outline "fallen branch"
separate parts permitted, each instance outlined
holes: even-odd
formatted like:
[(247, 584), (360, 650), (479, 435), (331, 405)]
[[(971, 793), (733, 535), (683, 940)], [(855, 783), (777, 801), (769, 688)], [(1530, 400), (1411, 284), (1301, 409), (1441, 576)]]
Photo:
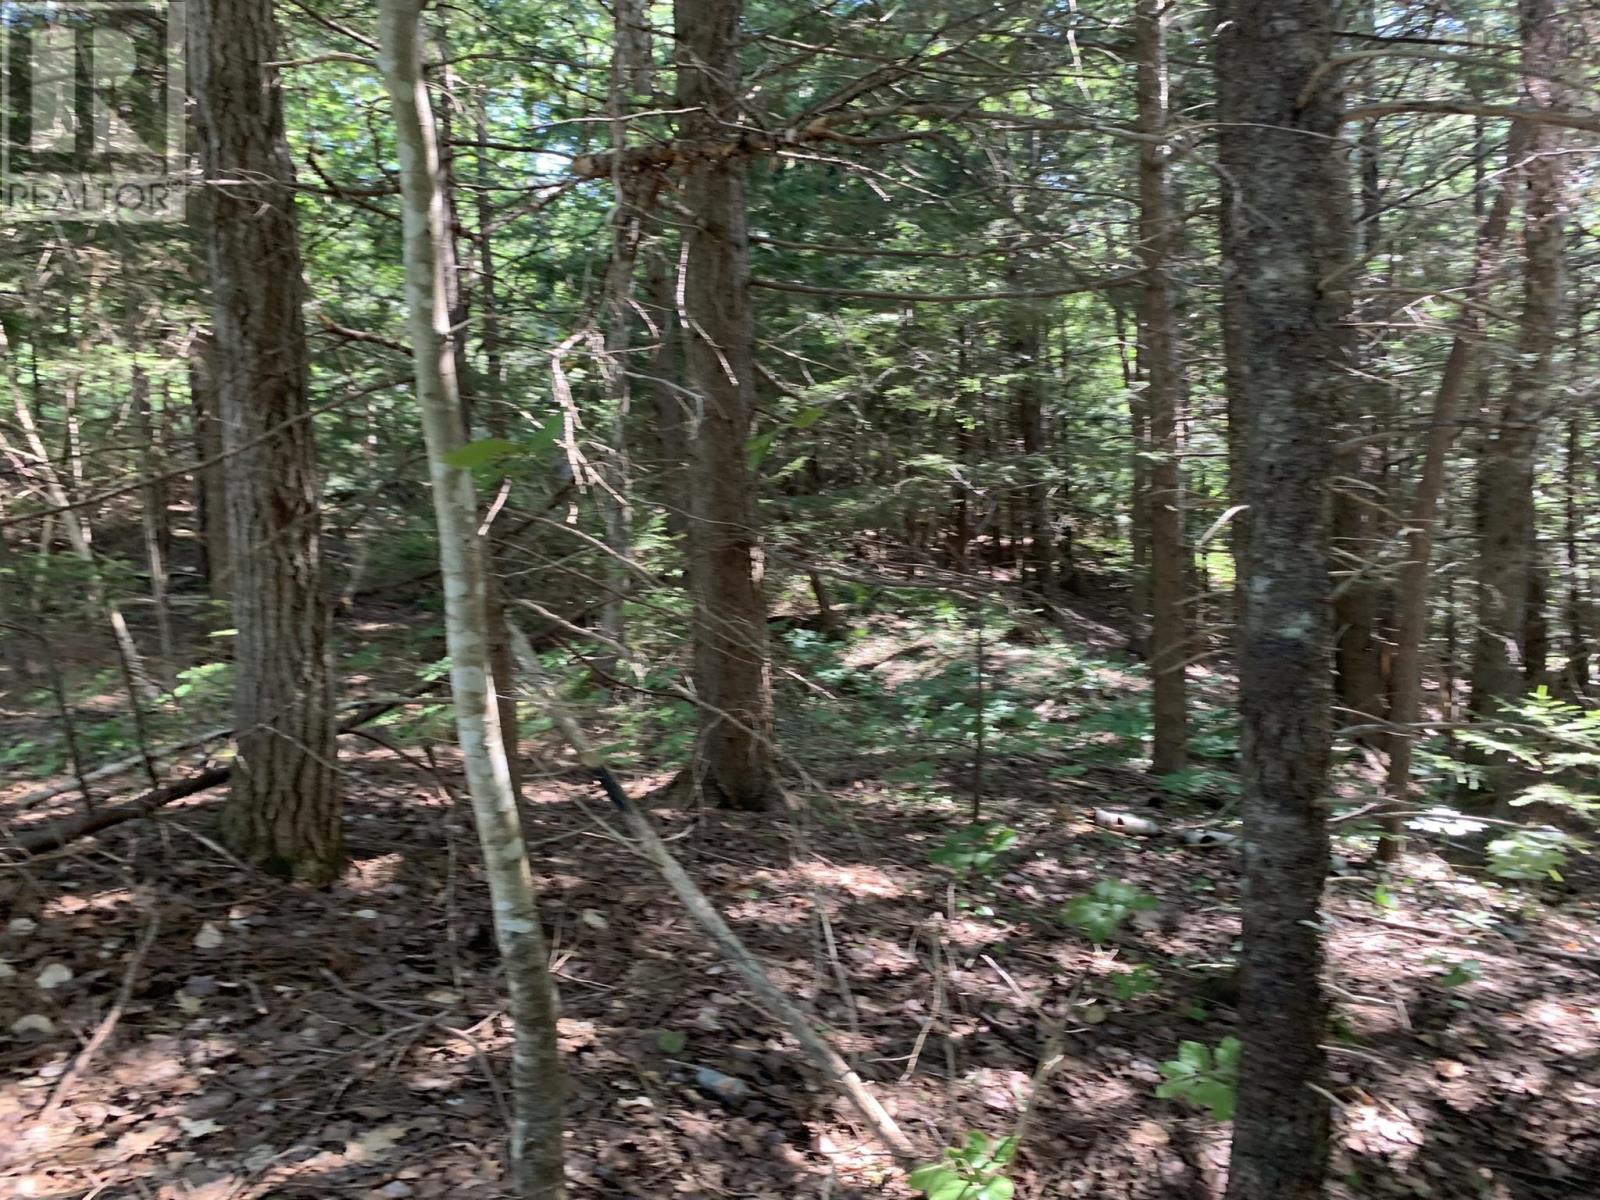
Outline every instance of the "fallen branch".
[(519, 664), (552, 721), (625, 822), (643, 852), (687, 910), (755, 994), (763, 1007), (789, 1030), (812, 1063), (850, 1101), (878, 1139), (902, 1168), (910, 1172), (923, 1162), (910, 1141), (863, 1080), (819, 1032), (795, 1003), (773, 983), (764, 966), (746, 947), (663, 842), (646, 816), (634, 805), (571, 716), (542, 683), (536, 661), (525, 636), (513, 626), (508, 626)]
[[(12, 838), (10, 848), (32, 856), (61, 848), (82, 838), (126, 822), (148, 816), (177, 800), (201, 793), (228, 781), (231, 777), (231, 766), (209, 769), (183, 780), (162, 785), (133, 800), (60, 822), (55, 822)], [(430, 682), (409, 696), (366, 704), (337, 726), (336, 733), (343, 735), (437, 687), (438, 683)]]
[[(141, 753), (107, 763), (85, 773), (81, 778), (37, 790), (22, 797), (16, 805), (19, 810), (28, 810), (67, 793), (79, 790), (82, 783), (91, 783), (115, 776), (146, 763), (147, 756)], [(214, 740), (230, 736), (234, 730), (230, 726), (211, 729), (180, 742), (151, 751), (147, 758), (152, 762), (171, 757)]]

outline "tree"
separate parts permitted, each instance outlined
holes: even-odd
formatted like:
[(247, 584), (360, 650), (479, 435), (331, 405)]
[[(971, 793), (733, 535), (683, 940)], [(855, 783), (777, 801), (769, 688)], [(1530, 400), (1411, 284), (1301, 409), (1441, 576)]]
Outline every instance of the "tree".
[(1249, 540), (1238, 576), (1247, 599), (1238, 637), (1245, 849), (1244, 944), (1239, 1009), (1242, 1053), (1228, 1195), (1231, 1200), (1306, 1200), (1321, 1195), (1328, 1151), (1328, 1106), (1322, 1079), (1325, 1006), (1320, 979), (1323, 955), (1319, 908), (1329, 855), (1322, 805), (1329, 757), (1329, 474), (1337, 395), (1346, 380), (1344, 269), (1349, 251), (1348, 191), (1338, 143), (1343, 97), (1331, 59), (1337, 6), (1327, 0), (1226, 0), (1218, 5), (1217, 99), (1229, 237), (1225, 264), (1239, 341), (1228, 380), (1229, 392), (1249, 395), (1249, 419), (1241, 437), (1242, 498), (1250, 510)]
[[(1478, 631), (1473, 654), (1471, 711), (1486, 716), (1544, 678), (1543, 589), (1535, 507), (1536, 460), (1540, 428), (1555, 395), (1554, 357), (1559, 337), (1564, 249), (1564, 157), (1558, 129), (1535, 122), (1527, 135), (1524, 165), (1524, 243), (1523, 304), (1518, 330), (1517, 357), (1480, 460), (1477, 518), (1480, 543), (1477, 582)], [(1570, 56), (1565, 41), (1576, 34), (1577, 21), (1558, 10), (1555, 0), (1521, 0), (1519, 7), (1524, 65), (1523, 98), (1528, 107), (1548, 109), (1564, 104), (1566, 88), (1559, 83)]]
[(1166, 11), (1162, 0), (1140, 0), (1136, 17), (1139, 52), (1137, 91), (1140, 130), (1149, 140), (1139, 143), (1140, 257), (1144, 270), (1140, 324), (1140, 355), (1146, 383), (1142, 401), (1149, 420), (1148, 517), (1149, 525), (1151, 630), (1149, 657), (1152, 680), (1153, 740), (1152, 770), (1159, 775), (1179, 771), (1185, 765), (1187, 734), (1185, 674), (1189, 650), (1185, 601), (1187, 556), (1184, 545), (1183, 489), (1178, 432), (1182, 379), (1178, 353), (1170, 272), (1176, 237), (1167, 158), (1171, 149), (1161, 141), (1167, 126), (1168, 99)]
[(302, 313), (304, 297), (292, 169), (286, 138), (271, 0), (204, 0), (191, 11), (191, 74), (207, 209), (204, 224), (208, 244), (214, 335), (211, 363), (226, 467), (228, 582), (234, 625), (237, 762), (222, 825), (226, 842), (241, 858), (292, 877), (321, 881), (335, 877), (344, 865), (327, 636), (329, 616), (321, 579), (320, 504), (315, 441), (307, 398), (308, 360)]
[[(747, 444), (753, 413), (755, 385), (744, 157), (737, 154), (692, 154), (684, 168), (682, 202), (693, 220), (686, 232), (680, 284), (686, 381), (695, 394), (689, 421), (689, 574), (694, 603), (695, 680), (702, 706), (699, 779), (715, 804), (756, 811), (768, 806), (773, 788), (772, 698), (763, 589), (763, 562)], [(724, 142), (740, 120), (742, 0), (676, 0), (677, 104), (685, 113), (680, 123), (680, 138), (688, 144)]]
[(517, 1194), (525, 1200), (560, 1200), (565, 1194), (562, 1145), (562, 1102), (556, 1032), (556, 997), (506, 749), (500, 734), (495, 678), (492, 671), (486, 572), (471, 470), (457, 458), (464, 439), (446, 274), (452, 266), (439, 156), (421, 60), (421, 0), (384, 0), (380, 14), (381, 63), (394, 115), (402, 191), (406, 292), (417, 396), (427, 447), (445, 604), (446, 635), (458, 739), (493, 902), (495, 932), (506, 975), (515, 1040), (512, 1073), (514, 1111), (511, 1138), (512, 1171)]

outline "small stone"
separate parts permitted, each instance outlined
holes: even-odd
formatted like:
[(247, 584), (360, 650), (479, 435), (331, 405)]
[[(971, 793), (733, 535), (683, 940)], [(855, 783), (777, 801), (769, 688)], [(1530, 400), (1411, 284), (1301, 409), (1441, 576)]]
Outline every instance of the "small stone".
[(58, 962), (53, 962), (44, 966), (36, 978), (36, 985), (43, 990), (52, 990), (72, 980), (75, 975), (69, 966)]

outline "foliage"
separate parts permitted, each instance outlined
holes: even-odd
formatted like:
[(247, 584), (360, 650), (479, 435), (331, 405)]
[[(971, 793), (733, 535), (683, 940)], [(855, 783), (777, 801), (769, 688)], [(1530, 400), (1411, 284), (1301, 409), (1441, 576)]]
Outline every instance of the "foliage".
[(1117, 972), (1109, 976), (1106, 981), (1106, 991), (1115, 998), (1125, 1002), (1155, 991), (1160, 985), (1159, 974), (1148, 964), (1135, 964), (1127, 970)]
[(1483, 968), (1481, 963), (1474, 959), (1462, 959), (1451, 964), (1450, 969), (1437, 980), (1440, 986), (1450, 989), (1457, 988), (1482, 978)]
[(984, 875), (990, 873), (1004, 854), (1017, 842), (1018, 830), (997, 823), (983, 822), (971, 824), (948, 835), (928, 856), (930, 863), (948, 868), (962, 875)]
[(1159, 903), (1155, 898), (1140, 891), (1133, 885), (1121, 880), (1102, 879), (1096, 883), (1090, 894), (1073, 898), (1063, 911), (1067, 922), (1097, 944), (1103, 944), (1114, 938), (1124, 922), (1137, 913), (1154, 910)]
[(1178, 1057), (1160, 1064), (1160, 1071), (1166, 1080), (1157, 1087), (1157, 1097), (1179, 1100), (1194, 1107), (1208, 1109), (1213, 1118), (1220, 1121), (1231, 1120), (1234, 1114), (1236, 1077), (1241, 1045), (1238, 1038), (1230, 1036), (1219, 1042), (1214, 1051), (1200, 1042), (1184, 1041), (1180, 1043)]
[(1491, 841), (1486, 848), (1488, 872), (1499, 878), (1522, 881), (1551, 880), (1561, 883), (1562, 877), (1559, 869), (1566, 862), (1567, 835), (1558, 830), (1547, 828), (1536, 828), (1515, 831)]
[(1015, 1187), (1006, 1172), (1017, 1151), (1018, 1139), (1014, 1134), (994, 1143), (985, 1133), (973, 1131), (962, 1148), (946, 1148), (944, 1161), (923, 1166), (912, 1172), (908, 1181), (911, 1187), (923, 1193), (931, 1200), (1011, 1200)]

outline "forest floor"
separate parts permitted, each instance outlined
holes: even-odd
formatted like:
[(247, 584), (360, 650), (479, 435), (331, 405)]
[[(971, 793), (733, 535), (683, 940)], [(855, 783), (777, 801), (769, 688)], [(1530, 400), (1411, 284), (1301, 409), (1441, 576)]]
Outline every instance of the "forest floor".
[[(1239, 867), (1234, 845), (1185, 843), (1181, 831), (1225, 826), (1227, 813), (1172, 796), (1156, 811), (1148, 778), (1119, 763), (1119, 703), (1141, 685), (1109, 655), (1037, 667), (1038, 649), (997, 641), (986, 664), (995, 727), (981, 781), (982, 818), (1017, 831), (1015, 843), (963, 873), (947, 865), (971, 806), (971, 763), (922, 699), (893, 711), (923, 713), (919, 742), (888, 717), (834, 750), (802, 708), (811, 687), (845, 698), (862, 671), (878, 680), (864, 706), (949, 675), (967, 631), (885, 620), (837, 653), (789, 639), (806, 688), (786, 687), (790, 743), (807, 746), (791, 812), (762, 816), (654, 808), (675, 852), (786, 989), (814, 1013), (931, 1158), (977, 1129), (998, 1137), (1026, 1128), (1014, 1173), (1020, 1197), (1199, 1198), (1221, 1196), (1228, 1126), (1155, 1092), (1183, 1040), (1213, 1046), (1232, 1031)], [(508, 1036), (471, 820), (446, 746), (428, 755), (389, 726), (382, 743), (344, 739), (350, 874), (326, 890), (287, 886), (240, 866), (212, 838), (217, 792), (3, 870), (0, 937), (1, 1193), (44, 1198), (500, 1197)], [(1592, 869), (1580, 864), (1559, 896), (1490, 882), (1417, 844), (1386, 883), (1342, 858), (1327, 897), (1335, 1195), (1550, 1200), (1600, 1195), (1600, 937)], [(610, 833), (599, 797), (532, 728), (527, 813), (562, 997), (570, 1180), (576, 1197), (906, 1197), (877, 1146), (745, 991), (646, 864)], [(1096, 948), (1063, 914), (1100, 880), (1122, 880), (1157, 901)], [(31, 782), (0, 790), (0, 816), (13, 831), (75, 806), (15, 811)], [(667, 763), (625, 762), (631, 790), (643, 797), (668, 779)], [(1099, 807), (1135, 811), (1157, 827), (1141, 837), (1095, 822)], [(1050, 755), (1074, 731), (1112, 751), (1075, 764)], [(705, 1067), (743, 1085), (726, 1098), (696, 1083)]]

